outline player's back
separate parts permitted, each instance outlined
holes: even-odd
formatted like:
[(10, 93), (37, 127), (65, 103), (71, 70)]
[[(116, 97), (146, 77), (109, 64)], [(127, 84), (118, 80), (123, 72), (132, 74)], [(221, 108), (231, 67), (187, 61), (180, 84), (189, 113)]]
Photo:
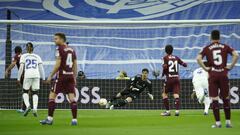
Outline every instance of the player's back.
[(208, 79), (208, 73), (202, 68), (198, 68), (194, 70), (193, 73), (193, 77), (192, 82), (203, 81), (207, 81)]
[(179, 64), (182, 65), (186, 66), (186, 65), (181, 59), (176, 56), (172, 55), (167, 55), (163, 58), (164, 64), (163, 66), (164, 70), (165, 71), (163, 71), (167, 78), (178, 78), (179, 76)]
[(231, 54), (233, 50), (232, 48), (227, 45), (217, 42), (215, 42), (205, 47), (201, 53), (204, 56), (206, 56), (209, 67), (212, 67), (211, 71), (212, 70), (214, 72), (222, 73), (227, 70), (225, 68), (227, 65), (228, 54)]
[(76, 55), (74, 50), (66, 45), (61, 45), (60, 47), (59, 45), (58, 52), (59, 50), (59, 55), (61, 58), (61, 62), (59, 70), (59, 75), (62, 76), (69, 77), (73, 77), (73, 64), (75, 59), (76, 61)]
[(25, 53), (27, 54), (23, 54), (21, 57), (20, 62), (21, 65), (23, 62), (24, 66), (24, 77), (27, 78), (40, 78), (39, 68), (39, 64), (42, 64), (42, 60), (41, 60), (40, 56), (36, 55), (38, 54), (30, 53)]

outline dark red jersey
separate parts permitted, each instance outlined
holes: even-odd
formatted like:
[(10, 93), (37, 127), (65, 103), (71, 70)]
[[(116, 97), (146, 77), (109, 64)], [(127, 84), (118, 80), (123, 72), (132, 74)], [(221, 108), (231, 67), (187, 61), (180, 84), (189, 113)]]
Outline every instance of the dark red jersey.
[(203, 48), (203, 50), (199, 53), (203, 56), (201, 57), (206, 57), (209, 67), (212, 67), (211, 71), (216, 72), (221, 72), (225, 71), (225, 68), (227, 64), (228, 54), (232, 55), (232, 53), (234, 50), (234, 49), (227, 45), (216, 42), (215, 42)]
[(163, 75), (166, 75), (167, 79), (170, 78), (175, 77), (173, 78), (177, 77), (178, 79), (179, 75), (179, 64), (185, 67), (188, 65), (181, 60), (181, 59), (176, 56), (172, 55), (166, 55), (163, 59)]
[(22, 54), (19, 53), (15, 54), (15, 55), (12, 60), (12, 62), (16, 62), (17, 67), (19, 70), (20, 66), (20, 61), (21, 55)]
[(61, 62), (58, 73), (59, 73), (59, 76), (72, 77), (73, 75), (73, 64), (75, 59), (76, 61), (76, 54), (74, 50), (66, 45), (61, 45), (57, 48), (56, 55), (56, 56), (61, 58)]

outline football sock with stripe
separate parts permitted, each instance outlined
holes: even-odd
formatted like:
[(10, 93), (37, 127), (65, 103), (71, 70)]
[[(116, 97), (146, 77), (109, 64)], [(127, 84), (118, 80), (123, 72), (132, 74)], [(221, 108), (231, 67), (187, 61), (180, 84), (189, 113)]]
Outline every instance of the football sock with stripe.
[(168, 111), (170, 110), (169, 104), (169, 102), (168, 98), (164, 98), (163, 100), (164, 106), (167, 112)]
[(54, 112), (56, 104), (54, 99), (49, 99), (48, 106), (48, 116), (53, 117)]
[(77, 117), (77, 103), (75, 101), (71, 103), (71, 108), (73, 119), (76, 119)]
[(220, 120), (220, 115), (219, 108), (219, 104), (218, 100), (213, 100), (212, 103), (212, 108), (215, 119), (216, 122), (219, 122)]

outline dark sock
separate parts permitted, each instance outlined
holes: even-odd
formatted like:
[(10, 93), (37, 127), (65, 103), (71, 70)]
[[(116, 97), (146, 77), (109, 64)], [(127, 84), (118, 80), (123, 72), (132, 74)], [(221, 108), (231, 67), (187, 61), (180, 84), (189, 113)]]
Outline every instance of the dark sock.
[(122, 99), (118, 101), (114, 106), (119, 107), (126, 105), (128, 102), (129, 101), (125, 100)]
[(223, 105), (225, 114), (225, 118), (226, 120), (230, 120), (231, 116), (230, 102), (230, 100), (228, 99), (223, 99)]
[(50, 99), (48, 103), (48, 116), (54, 117), (53, 116), (54, 112), (56, 104), (55, 105), (55, 100), (54, 99)]
[(25, 101), (22, 101), (21, 108), (21, 109), (25, 111), (26, 110), (26, 106), (24, 102)]
[(168, 112), (169, 109), (170, 111), (169, 102), (168, 98), (164, 98), (166, 99), (163, 99), (163, 101), (165, 108)]
[(179, 98), (175, 98), (175, 102), (174, 102), (176, 110), (179, 110), (180, 108), (180, 99)]
[(72, 102), (71, 104), (71, 108), (73, 120), (74, 119), (78, 118), (77, 117), (77, 103), (76, 102)]
[(213, 100), (212, 104), (212, 108), (215, 119), (215, 121), (220, 121), (220, 116), (219, 109), (219, 105), (218, 100)]

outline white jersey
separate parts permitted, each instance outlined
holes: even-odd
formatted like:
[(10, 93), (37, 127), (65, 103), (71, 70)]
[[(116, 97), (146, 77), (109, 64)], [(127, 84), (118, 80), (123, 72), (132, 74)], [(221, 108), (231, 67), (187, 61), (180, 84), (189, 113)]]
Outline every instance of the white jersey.
[(40, 78), (39, 64), (42, 64), (42, 59), (37, 54), (31, 53), (27, 53), (22, 55), (20, 60), (20, 64), (24, 64), (24, 78)]
[(194, 83), (195, 82), (199, 82), (199, 81), (203, 82), (204, 80), (204, 82), (207, 81), (208, 81), (208, 74), (204, 69), (200, 68), (199, 68), (193, 71), (193, 77), (192, 82)]

